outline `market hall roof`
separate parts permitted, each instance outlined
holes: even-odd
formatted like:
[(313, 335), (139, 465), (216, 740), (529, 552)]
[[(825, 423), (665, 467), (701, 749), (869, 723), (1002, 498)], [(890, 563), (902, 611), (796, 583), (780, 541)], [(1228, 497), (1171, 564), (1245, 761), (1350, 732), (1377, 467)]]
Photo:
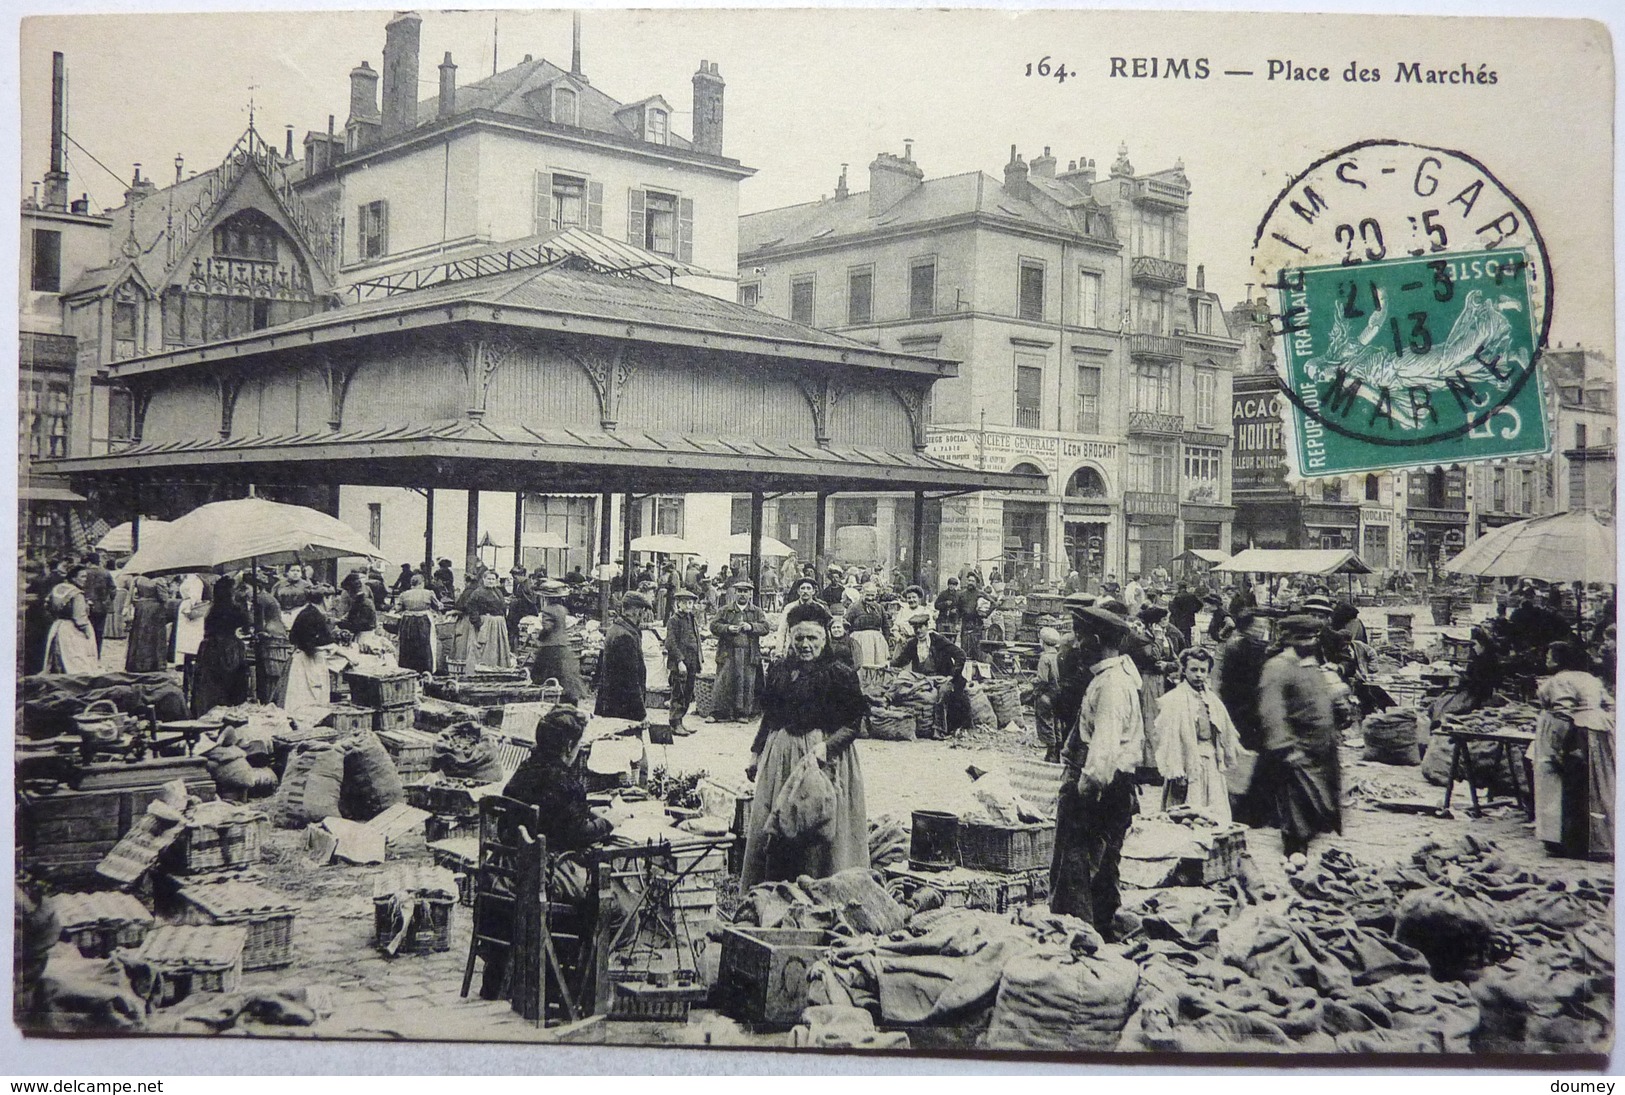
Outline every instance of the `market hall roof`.
[(206, 438), (138, 445), (108, 456), (76, 458), (42, 466), (45, 470), (137, 480), (187, 473), (259, 483), (376, 485), (513, 490), (517, 484), (546, 484), (550, 494), (635, 490), (681, 493), (710, 491), (907, 489), (958, 492), (976, 489), (1043, 490), (1045, 479), (1021, 474), (977, 471), (917, 452), (899, 453), (860, 446), (820, 446), (706, 437), (664, 437), (623, 429), (615, 431), (495, 423), (458, 419), (417, 426), (220, 439)]
[(958, 368), (952, 360), (891, 351), (777, 317), (766, 312), (644, 277), (605, 272), (580, 256), (569, 255), (522, 268), (441, 282), (427, 287), (366, 300), (228, 340), (128, 359), (110, 366), (113, 378), (126, 378), (203, 364), (239, 360), (366, 336), (441, 327), (454, 322), (477, 322), (586, 336), (597, 335), (667, 346), (682, 346), (800, 361), (870, 367), (933, 377), (954, 377)]

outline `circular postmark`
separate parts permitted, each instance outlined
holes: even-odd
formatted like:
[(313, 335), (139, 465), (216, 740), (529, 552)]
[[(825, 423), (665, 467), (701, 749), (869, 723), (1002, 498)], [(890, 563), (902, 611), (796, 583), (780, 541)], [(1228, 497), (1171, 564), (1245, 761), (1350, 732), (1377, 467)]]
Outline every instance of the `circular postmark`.
[(1543, 240), (1529, 210), (1481, 162), (1461, 152), (1391, 140), (1371, 140), (1348, 146), (1320, 159), (1292, 179), (1266, 210), (1255, 235), (1252, 262), (1265, 288), (1281, 387), (1288, 400), (1289, 454), (1298, 476), (1319, 477), (1379, 469), (1493, 459), (1546, 449), (1546, 432), (1537, 366), (1549, 330), (1553, 287)]

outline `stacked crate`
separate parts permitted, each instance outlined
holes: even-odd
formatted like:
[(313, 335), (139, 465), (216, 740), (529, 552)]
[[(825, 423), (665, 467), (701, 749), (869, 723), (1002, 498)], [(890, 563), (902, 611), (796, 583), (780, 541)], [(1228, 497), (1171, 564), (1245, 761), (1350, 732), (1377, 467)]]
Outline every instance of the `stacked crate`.
[(418, 676), (414, 671), (401, 669), (381, 670), (367, 670), (353, 669), (344, 674), (350, 689), (352, 704), (373, 710), (371, 729), (380, 732), (408, 729), (414, 727), (419, 697)]
[(186, 924), (200, 926), (216, 925), (241, 927), (246, 934), (241, 955), (242, 970), (254, 970), (284, 967), (292, 963), (292, 935), (297, 906), (281, 895), (247, 881), (207, 881), (186, 884), (178, 893), (185, 906), (183, 919)]

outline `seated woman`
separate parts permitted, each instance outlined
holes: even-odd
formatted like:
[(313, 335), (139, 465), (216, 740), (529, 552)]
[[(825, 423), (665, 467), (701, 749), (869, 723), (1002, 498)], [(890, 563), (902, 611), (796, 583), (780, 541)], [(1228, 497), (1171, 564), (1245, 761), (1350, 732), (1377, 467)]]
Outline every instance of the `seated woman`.
[(1179, 654), (1182, 681), (1162, 696), (1155, 722), (1158, 740), (1157, 767), (1164, 781), (1164, 808), (1184, 804), (1225, 825), (1233, 820), (1225, 772), (1236, 763), (1240, 748), (1235, 729), (1215, 689), (1208, 687), (1213, 658), (1208, 649), (1192, 647)]
[(1543, 713), (1537, 723), (1537, 736), (1528, 753), (1534, 769), (1536, 833), (1552, 855), (1605, 861), (1613, 858), (1615, 771), (1614, 714), (1605, 708), (1606, 698), (1603, 682), (1589, 671), (1587, 652), (1577, 644), (1557, 641), (1547, 648), (1547, 666), (1554, 674), (1541, 682), (1536, 696)]
[[(765, 881), (793, 880), (802, 875), (822, 878), (853, 867), (869, 866), (868, 824), (862, 767), (853, 744), (868, 706), (853, 668), (828, 656), (829, 633), (821, 611), (799, 604), (790, 611), (790, 655), (771, 670), (763, 694), (763, 713), (746, 776), (755, 782), (755, 797), (748, 820), (741, 884), (746, 890)], [(778, 797), (794, 770), (810, 754), (815, 755), (835, 788), (834, 821), (818, 834), (793, 841), (766, 831)]]

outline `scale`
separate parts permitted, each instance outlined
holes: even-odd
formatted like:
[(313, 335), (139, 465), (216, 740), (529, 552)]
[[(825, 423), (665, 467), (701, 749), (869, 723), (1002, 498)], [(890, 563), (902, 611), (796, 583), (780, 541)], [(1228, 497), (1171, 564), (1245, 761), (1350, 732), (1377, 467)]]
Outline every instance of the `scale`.
[(609, 873), (612, 892), (633, 900), (626, 919), (606, 948), (613, 991), (606, 1017), (611, 1020), (685, 1022), (692, 1004), (705, 1000), (709, 991), (697, 975), (694, 941), (684, 918), (678, 914), (675, 897), (678, 887), (699, 861), (680, 870), (669, 846), (647, 856), (602, 866)]

